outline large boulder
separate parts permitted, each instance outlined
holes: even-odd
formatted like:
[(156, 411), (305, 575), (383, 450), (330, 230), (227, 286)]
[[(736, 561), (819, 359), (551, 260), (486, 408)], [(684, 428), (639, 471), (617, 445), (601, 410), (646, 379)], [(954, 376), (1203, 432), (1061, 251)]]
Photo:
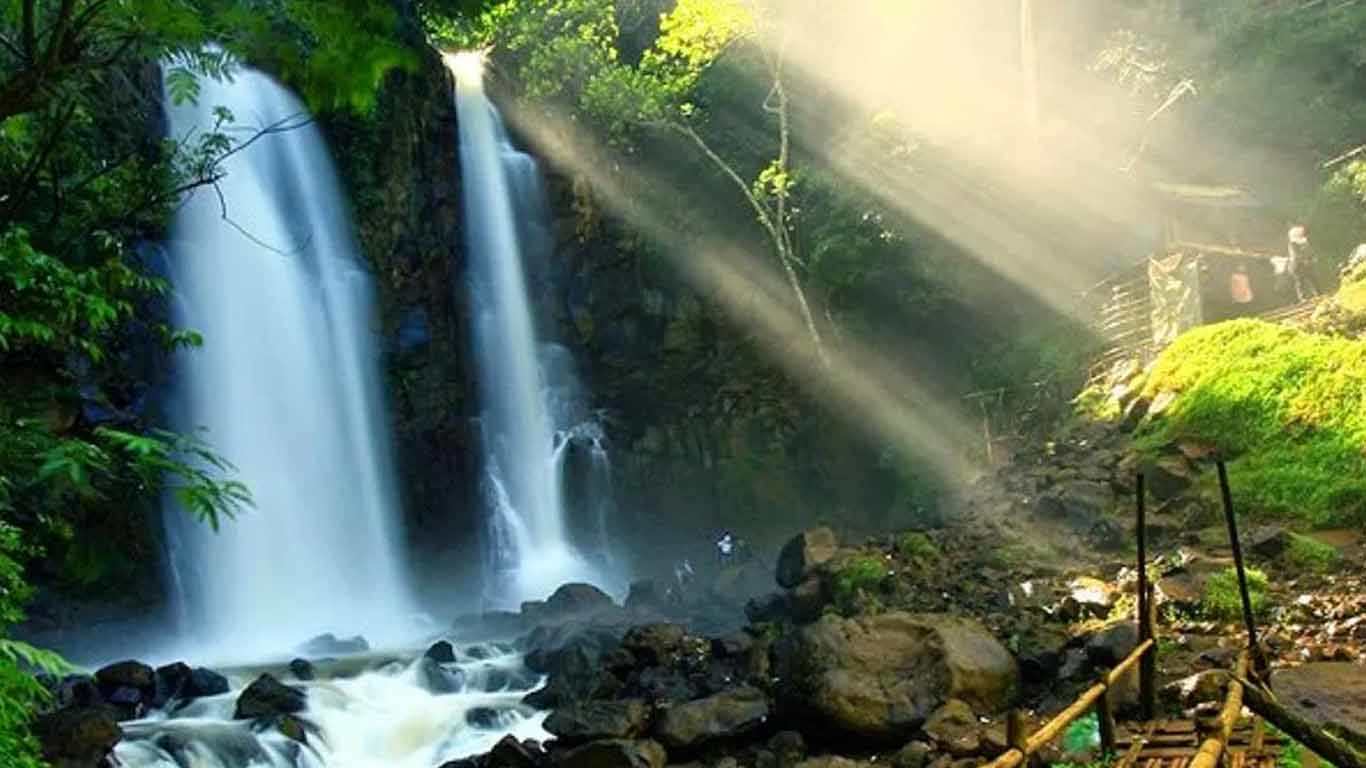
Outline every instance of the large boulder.
[(827, 527), (819, 527), (802, 532), (789, 541), (780, 552), (775, 575), (779, 585), (785, 588), (793, 588), (812, 575), (816, 567), (832, 558), (838, 552), (838, 540), (835, 533)]
[(115, 714), (110, 708), (97, 706), (63, 709), (41, 716), (34, 721), (33, 732), (39, 741), (44, 759), (54, 768), (93, 768), (107, 764), (106, 759), (122, 736)]
[(126, 720), (142, 717), (149, 708), (157, 704), (157, 678), (153, 668), (140, 662), (130, 660), (109, 665), (98, 670), (95, 675), (95, 680), (100, 693), (105, 702), (116, 707), (119, 719)]
[(548, 678), (546, 685), (523, 698), (524, 703), (539, 709), (553, 709), (573, 702), (599, 698), (608, 698), (619, 692), (623, 684), (601, 662), (601, 654), (596, 647), (586, 644), (573, 644), (556, 652), (553, 656), (543, 662)]
[(466, 682), (464, 672), (459, 669), (448, 669), (430, 657), (425, 656), (418, 661), (415, 669), (415, 673), (419, 686), (431, 693), (439, 695), (459, 692), (464, 689)]
[(234, 719), (252, 719), (298, 713), (306, 708), (307, 698), (305, 691), (299, 688), (283, 684), (270, 674), (263, 674), (254, 681), (240, 694), (235, 706)]
[(787, 638), (777, 650), (783, 704), (816, 717), (842, 731), (880, 741), (890, 741), (921, 725), (932, 712), (950, 698), (960, 699), (981, 713), (995, 712), (1008, 707), (1016, 693), (1019, 675), (1015, 660), (1003, 646), (975, 621), (944, 615), (892, 612), (869, 617), (846, 619), (828, 615)]
[(556, 709), (544, 722), (544, 729), (566, 744), (573, 745), (595, 740), (631, 738), (640, 735), (649, 723), (650, 710), (646, 702), (637, 698), (615, 701), (592, 701), (571, 703)]
[(522, 612), (525, 616), (536, 620), (553, 619), (590, 614), (615, 607), (611, 597), (593, 585), (584, 583), (569, 583), (561, 586), (543, 602), (534, 601), (523, 604)]
[(732, 738), (758, 728), (766, 721), (769, 715), (769, 706), (766, 696), (759, 690), (746, 686), (713, 695), (702, 699), (674, 705), (665, 710), (657, 722), (654, 730), (660, 741), (670, 748), (690, 749), (711, 742)]
[(557, 763), (562, 768), (663, 768), (667, 760), (667, 754), (661, 745), (653, 741), (637, 741), (614, 739), (591, 742), (578, 747), (562, 755)]

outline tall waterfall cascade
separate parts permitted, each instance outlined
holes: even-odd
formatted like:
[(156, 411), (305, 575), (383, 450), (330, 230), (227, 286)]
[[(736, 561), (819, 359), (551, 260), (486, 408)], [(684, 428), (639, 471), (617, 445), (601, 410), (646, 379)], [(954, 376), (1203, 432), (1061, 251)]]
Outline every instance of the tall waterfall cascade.
[(618, 586), (603, 553), (591, 563), (575, 540), (563, 489), (564, 450), (584, 433), (563, 393), (573, 389), (568, 366), (557, 363), (563, 349), (538, 340), (527, 284), (527, 262), (549, 251), (549, 218), (539, 170), (534, 159), (512, 147), (496, 109), (484, 94), (479, 54), (450, 54), (446, 60), (455, 77), (458, 120), (477, 363), (483, 410), (481, 420), (485, 461), (484, 482), (488, 521), (485, 597), (493, 606), (514, 607), (524, 600), (543, 599), (561, 584), (573, 581), (589, 582), (610, 590)]
[(225, 107), (232, 119), (218, 128), (239, 148), (225, 160), (223, 179), (192, 194), (175, 215), (168, 246), (176, 325), (203, 333), (204, 346), (184, 352), (178, 359), (171, 411), (182, 430), (205, 428), (204, 439), (236, 466), (256, 505), (213, 530), (168, 501), (166, 513), (174, 587), (198, 659), (218, 655), (257, 660), (285, 653), (300, 642), (323, 632), (362, 633), (373, 643), (399, 640), (412, 624), (414, 608), (399, 552), (401, 523), (384, 412), (370, 275), (362, 263), (327, 147), (301, 102), (266, 75), (243, 67), (222, 83), (204, 78), (196, 103), (166, 104), (171, 138), (191, 142), (213, 131)]

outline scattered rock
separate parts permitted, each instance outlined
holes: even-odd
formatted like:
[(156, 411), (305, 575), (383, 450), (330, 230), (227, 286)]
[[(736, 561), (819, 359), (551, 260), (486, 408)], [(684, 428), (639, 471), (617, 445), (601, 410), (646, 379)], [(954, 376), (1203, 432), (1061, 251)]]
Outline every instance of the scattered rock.
[(34, 722), (32, 730), (41, 745), (43, 758), (54, 768), (90, 768), (103, 765), (122, 735), (114, 713), (106, 707), (80, 707), (60, 710), (38, 717)]
[(686, 647), (687, 635), (685, 630), (681, 625), (666, 623), (655, 623), (635, 627), (628, 631), (621, 641), (621, 646), (628, 651), (642, 664), (653, 666), (669, 666), (678, 662)]
[(1227, 673), (1221, 670), (1210, 670), (1197, 673), (1168, 684), (1161, 689), (1160, 695), (1164, 703), (1177, 708), (1188, 708), (1203, 702), (1214, 701), (1222, 701), (1227, 680)]
[(1038, 512), (1045, 516), (1067, 521), (1079, 527), (1087, 526), (1102, 515), (1114, 504), (1114, 494), (1108, 484), (1096, 481), (1082, 480), (1075, 480), (1062, 483), (1040, 496), (1037, 502)]
[(452, 663), (456, 661), (456, 657), (454, 648), (452, 644), (445, 640), (440, 640), (431, 645), (424, 654), (425, 657), (439, 663)]
[(1138, 646), (1138, 633), (1136, 625), (1130, 621), (1122, 621), (1107, 626), (1089, 637), (1085, 644), (1085, 652), (1088, 660), (1093, 666), (1104, 668), (1113, 667), (1129, 655)]
[(1178, 452), (1147, 460), (1141, 464), (1141, 470), (1144, 474), (1148, 493), (1157, 501), (1162, 502), (1176, 498), (1186, 493), (1194, 483), (1197, 472), (1184, 455)]
[(781, 731), (770, 738), (767, 744), (768, 749), (776, 758), (779, 764), (784, 766), (796, 764), (807, 754), (807, 744), (799, 731)]
[(779, 585), (789, 589), (795, 587), (812, 575), (816, 567), (832, 558), (838, 550), (838, 540), (834, 532), (825, 526), (805, 531), (792, 539), (781, 549), (776, 570), (776, 580)]
[(97, 706), (104, 702), (93, 677), (85, 675), (69, 675), (56, 684), (54, 694), (55, 702), (57, 709), (76, 707), (81, 708)]
[(648, 723), (650, 712), (646, 703), (638, 698), (615, 701), (590, 701), (573, 703), (557, 708), (545, 721), (544, 728), (563, 742), (570, 745), (603, 739), (620, 739), (634, 737), (643, 733)]
[(275, 722), (274, 726), (282, 735), (296, 742), (305, 744), (308, 742), (307, 735), (308, 730), (304, 723), (300, 718), (288, 714), (280, 716)]
[(301, 658), (297, 658), (290, 661), (288, 667), (295, 678), (301, 681), (310, 681), (314, 679), (315, 675), (315, 671), (311, 662)]
[(497, 742), (488, 755), (487, 768), (539, 768), (540, 762), (536, 753), (525, 744), (519, 741), (511, 735), (507, 735)]
[(307, 700), (306, 693), (302, 689), (282, 684), (270, 674), (263, 674), (247, 687), (238, 698), (234, 713), (234, 719), (251, 719), (298, 713), (306, 708)]
[(892, 765), (896, 768), (924, 768), (928, 761), (932, 750), (929, 744), (921, 741), (911, 741), (901, 748), (892, 758)]
[(712, 653), (716, 656), (722, 658), (742, 658), (748, 655), (754, 647), (754, 639), (747, 631), (738, 631), (712, 640), (711, 645)]
[(830, 601), (830, 596), (823, 579), (817, 575), (813, 575), (802, 582), (788, 593), (788, 611), (792, 619), (800, 623), (808, 623), (819, 618)]
[(1114, 598), (1113, 590), (1110, 585), (1099, 579), (1088, 577), (1077, 577), (1068, 584), (1068, 594), (1065, 600), (1069, 603), (1074, 616), (1102, 617), (1108, 614)]
[(1293, 535), (1284, 529), (1276, 527), (1257, 529), (1248, 535), (1247, 542), (1248, 550), (1255, 556), (1264, 560), (1274, 560), (1280, 557), (1293, 543)]
[(766, 695), (754, 688), (745, 686), (701, 699), (671, 706), (665, 710), (656, 724), (654, 732), (668, 748), (690, 749), (706, 743), (734, 737), (752, 730), (763, 724), (769, 716), (769, 707)]
[(969, 705), (957, 699), (951, 699), (935, 711), (926, 721), (923, 730), (935, 743), (955, 757), (966, 757), (975, 755), (980, 751), (981, 745), (976, 716)]
[(663, 746), (656, 742), (647, 740), (640, 741), (614, 739), (591, 742), (578, 747), (564, 754), (559, 761), (560, 768), (663, 768), (667, 760), (667, 755)]

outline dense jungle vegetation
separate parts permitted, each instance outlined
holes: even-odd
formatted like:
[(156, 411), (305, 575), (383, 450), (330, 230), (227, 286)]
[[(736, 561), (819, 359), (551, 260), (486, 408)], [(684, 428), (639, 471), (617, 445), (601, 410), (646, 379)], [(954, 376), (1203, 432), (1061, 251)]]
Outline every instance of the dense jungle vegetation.
[[(195, 99), (200, 78), (230, 77), (234, 58), (264, 68), (296, 88), (317, 114), (383, 121), (375, 96), (394, 70), (413, 70), (425, 41), (443, 48), (488, 47), (495, 89), (511, 105), (513, 130), (574, 177), (580, 236), (609, 240), (642, 266), (643, 282), (695, 306), (677, 331), (710, 351), (701, 361), (662, 350), (622, 367), (680, 387), (676, 402), (642, 390), (659, 407), (722, 420), (744, 400), (760, 434), (744, 471), (762, 474), (769, 460), (824, 465), (835, 443), (859, 444), (858, 454), (883, 465), (895, 507), (929, 511), (945, 475), (926, 447), (855, 438), (856, 406), (838, 399), (840, 373), (872, 360), (896, 372), (908, 391), (866, 393), (908, 399), (927, 415), (945, 401), (978, 419), (964, 393), (996, 392), (996, 426), (1031, 435), (1066, 413), (1090, 350), (1068, 298), (1146, 246), (1130, 222), (1091, 223), (1071, 202), (1061, 208), (992, 171), (1010, 149), (969, 155), (940, 135), (927, 135), (918, 112), (845, 97), (785, 43), (791, 33), (773, 7), (796, 0), (427, 0), (5, 0), (0, 7), (0, 638), (20, 620), (33, 583), (90, 595), (132, 578), (130, 564), (157, 557), (142, 530), (163, 494), (172, 492), (207, 525), (228, 525), (252, 500), (208, 434), (165, 432), (153, 400), (165, 352), (214, 341), (165, 320), (167, 284), (157, 245), (176, 202), (190, 189), (213, 185), (240, 142), (222, 133), (162, 136), (162, 99)], [(1201, 183), (1237, 182), (1258, 189), (1287, 220), (1306, 218), (1330, 263), (1366, 238), (1366, 156), (1349, 154), (1366, 139), (1366, 4), (1227, 0), (1042, 0), (1034, 9), (1041, 36), (1064, 35), (1072, 42), (1040, 72), (1041, 111), (1106, 131), (1111, 141), (1085, 172), (1143, 180), (1158, 168), (1181, 168)], [(26, 722), (45, 694), (32, 675), (61, 668), (61, 659), (16, 641), (0, 639), (0, 763), (38, 765)], [(1295, 355), (1278, 377), (1331, 366), (1332, 349), (1311, 339), (1235, 327), (1191, 338), (1182, 350), (1216, 347), (1233, 373), (1263, 344), (1288, 345)], [(898, 205), (918, 189), (944, 191), (940, 204), (991, 201), (1012, 211), (1008, 237), (982, 239), (983, 217), (936, 222), (931, 208)], [(1271, 484), (1267, 504), (1335, 489), (1315, 479), (1336, 470), (1315, 465), (1313, 475)], [(916, 34), (918, 1), (866, 0), (891, 29)], [(744, 309), (724, 297), (736, 272), (774, 277)], [(1061, 279), (1020, 284), (1043, 252), (1067, 266)], [(869, 42), (895, 77), (901, 34)], [(1222, 412), (1191, 406), (1180, 427), (1201, 433)], [(1004, 119), (980, 128), (1005, 144), (1023, 120)], [(1331, 423), (1359, 438), (1361, 418), (1340, 412)], [(1200, 380), (1175, 357), (1158, 376)], [(1074, 99), (1064, 83), (1083, 82), (1104, 101)], [(1305, 461), (1328, 461), (1351, 451), (1334, 442)], [(1043, 153), (1066, 157), (1074, 146), (1044, 137)], [(984, 73), (983, 86), (1017, 77), (1005, 70)], [(1258, 435), (1279, 430), (1272, 414), (1257, 422)], [(1284, 458), (1251, 457), (1268, 474)], [(851, 184), (850, 165), (876, 171)], [(1358, 391), (1331, 397), (1359, 406)], [(796, 323), (767, 322), (774, 311)]]

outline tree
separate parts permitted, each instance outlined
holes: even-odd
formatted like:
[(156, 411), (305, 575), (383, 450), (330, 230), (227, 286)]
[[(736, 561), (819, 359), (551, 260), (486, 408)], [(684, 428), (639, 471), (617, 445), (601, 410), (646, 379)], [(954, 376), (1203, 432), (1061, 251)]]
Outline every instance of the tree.
[[(791, 105), (785, 74), (788, 32), (781, 16), (767, 0), (680, 0), (660, 19), (658, 35), (636, 63), (625, 61), (619, 49), (619, 20), (624, 10), (638, 16), (637, 4), (617, 4), (607, 0), (506, 0), (472, 22), (462, 25), (432, 22), (435, 34), (465, 47), (491, 46), (500, 62), (510, 62), (527, 95), (545, 101), (560, 101), (597, 123), (617, 145), (633, 144), (641, 131), (664, 131), (684, 139), (743, 199), (759, 225), (791, 291), (818, 362), (829, 367), (826, 345), (802, 279), (804, 266), (794, 242), (791, 200), (799, 175), (793, 166)], [(768, 86), (762, 108), (771, 120), (770, 158), (758, 174), (748, 180), (739, 163), (706, 139), (698, 128), (708, 117), (693, 97), (699, 81), (729, 50), (745, 45), (759, 52)]]

